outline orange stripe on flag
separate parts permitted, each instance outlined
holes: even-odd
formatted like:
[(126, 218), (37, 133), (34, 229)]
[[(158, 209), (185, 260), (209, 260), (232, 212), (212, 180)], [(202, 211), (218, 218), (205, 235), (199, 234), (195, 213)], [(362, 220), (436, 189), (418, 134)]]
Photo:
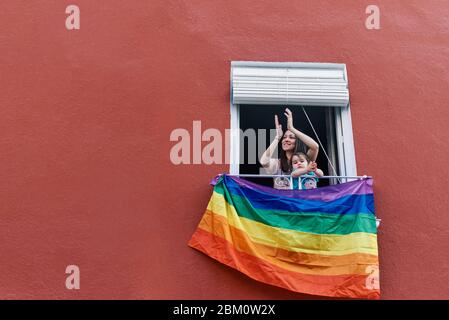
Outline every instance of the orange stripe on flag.
[(329, 276), (304, 274), (287, 270), (279, 267), (264, 260), (243, 252), (237, 250), (226, 240), (202, 229), (198, 228), (193, 235), (189, 242), (190, 246), (225, 264), (242, 272), (254, 279), (265, 283), (302, 293), (335, 297), (344, 297), (361, 298), (378, 299), (381, 292), (377, 289), (367, 289), (366, 284), (367, 276), (357, 275), (335, 275)]
[(362, 253), (337, 256), (313, 254), (304, 253), (291, 251), (259, 243), (253, 240), (243, 231), (228, 224), (226, 219), (222, 216), (207, 210), (204, 215), (199, 225), (200, 228), (213, 234), (231, 243), (238, 250), (265, 260), (280, 267), (296, 272), (308, 274), (329, 275), (358, 274), (367, 276), (366, 268), (370, 265), (378, 265), (378, 257), (376, 256)]

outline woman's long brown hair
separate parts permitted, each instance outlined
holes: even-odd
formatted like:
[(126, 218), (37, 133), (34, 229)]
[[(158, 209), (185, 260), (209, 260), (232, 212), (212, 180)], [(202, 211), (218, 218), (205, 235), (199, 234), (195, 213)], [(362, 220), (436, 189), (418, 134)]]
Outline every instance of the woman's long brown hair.
[[(292, 172), (292, 166), (291, 161), (289, 161), (286, 155), (286, 153), (282, 148), (282, 142), (284, 139), (283, 137), (279, 142), (278, 146), (278, 150), (280, 150), (280, 159), (282, 173), (289, 174)], [(307, 154), (307, 147), (301, 140), (296, 137), (295, 147), (292, 154), (300, 152)]]

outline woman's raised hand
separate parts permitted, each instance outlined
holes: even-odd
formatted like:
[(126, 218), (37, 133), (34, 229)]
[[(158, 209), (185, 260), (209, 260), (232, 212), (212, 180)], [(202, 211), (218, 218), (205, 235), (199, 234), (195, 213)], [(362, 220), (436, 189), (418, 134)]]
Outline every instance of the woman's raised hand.
[(277, 137), (280, 141), (282, 139), (283, 133), (282, 129), (282, 125), (279, 124), (279, 121), (277, 115), (275, 115), (275, 123), (276, 135), (276, 139)]
[(293, 117), (292, 113), (290, 109), (286, 108), (284, 114), (287, 118), (287, 129), (289, 130), (294, 129), (293, 122)]

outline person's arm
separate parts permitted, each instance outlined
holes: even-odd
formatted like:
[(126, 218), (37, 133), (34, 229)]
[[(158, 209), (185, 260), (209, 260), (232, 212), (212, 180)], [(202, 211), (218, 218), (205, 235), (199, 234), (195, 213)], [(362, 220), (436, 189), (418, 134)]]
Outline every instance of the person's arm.
[(314, 171), (317, 177), (321, 177), (325, 175), (324, 174), (322, 170), (320, 169), (316, 169), (316, 171)]
[(308, 167), (309, 171), (310, 172), (314, 172), (317, 177), (321, 177), (325, 175), (324, 174), (322, 170), (317, 168), (317, 165), (315, 161), (311, 161), (313, 162), (310, 162)]
[(273, 174), (277, 169), (278, 164), (278, 160), (272, 158), (273, 153), (276, 148), (279, 141), (279, 139), (275, 138), (271, 144), (267, 149), (262, 155), (259, 161), (262, 166), (266, 170), (268, 174)]
[(289, 130), (309, 148), (307, 152), (308, 157), (314, 162), (317, 158), (319, 150), (319, 146), (317, 142), (307, 135), (294, 128), (293, 123), (293, 118), (291, 110), (290, 111), (287, 107), (284, 114), (286, 115), (287, 119), (287, 129)]
[(291, 175), (294, 178), (296, 178), (305, 174), (309, 172), (309, 169), (307, 168), (299, 168), (301, 169), (297, 169), (292, 172)]
[(324, 174), (322, 170), (317, 168), (316, 163), (313, 161), (311, 161), (306, 168), (302, 168), (294, 170), (291, 175), (294, 178), (304, 175), (310, 172), (314, 172), (317, 177), (322, 177)]
[(283, 134), (282, 130), (282, 126), (279, 123), (277, 116), (275, 116), (276, 137), (274, 139), (270, 145), (262, 155), (259, 161), (263, 168), (265, 168), (268, 173), (274, 173), (277, 169), (278, 164), (278, 160), (277, 159), (273, 159), (272, 156)]

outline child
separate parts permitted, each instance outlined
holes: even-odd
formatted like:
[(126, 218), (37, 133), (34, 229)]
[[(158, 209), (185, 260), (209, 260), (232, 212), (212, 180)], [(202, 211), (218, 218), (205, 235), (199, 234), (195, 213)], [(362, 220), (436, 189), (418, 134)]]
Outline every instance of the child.
[[(313, 189), (317, 187), (318, 179), (314, 177), (320, 177), (324, 175), (322, 170), (318, 169), (316, 164), (314, 161), (310, 161), (310, 158), (305, 154), (301, 152), (293, 154), (291, 159), (292, 163), (293, 171), (291, 175), (293, 179), (293, 189)], [(301, 182), (301, 187), (299, 187), (299, 179)], [(301, 179), (297, 178), (301, 176)], [(310, 178), (308, 177), (305, 176), (310, 176)]]

